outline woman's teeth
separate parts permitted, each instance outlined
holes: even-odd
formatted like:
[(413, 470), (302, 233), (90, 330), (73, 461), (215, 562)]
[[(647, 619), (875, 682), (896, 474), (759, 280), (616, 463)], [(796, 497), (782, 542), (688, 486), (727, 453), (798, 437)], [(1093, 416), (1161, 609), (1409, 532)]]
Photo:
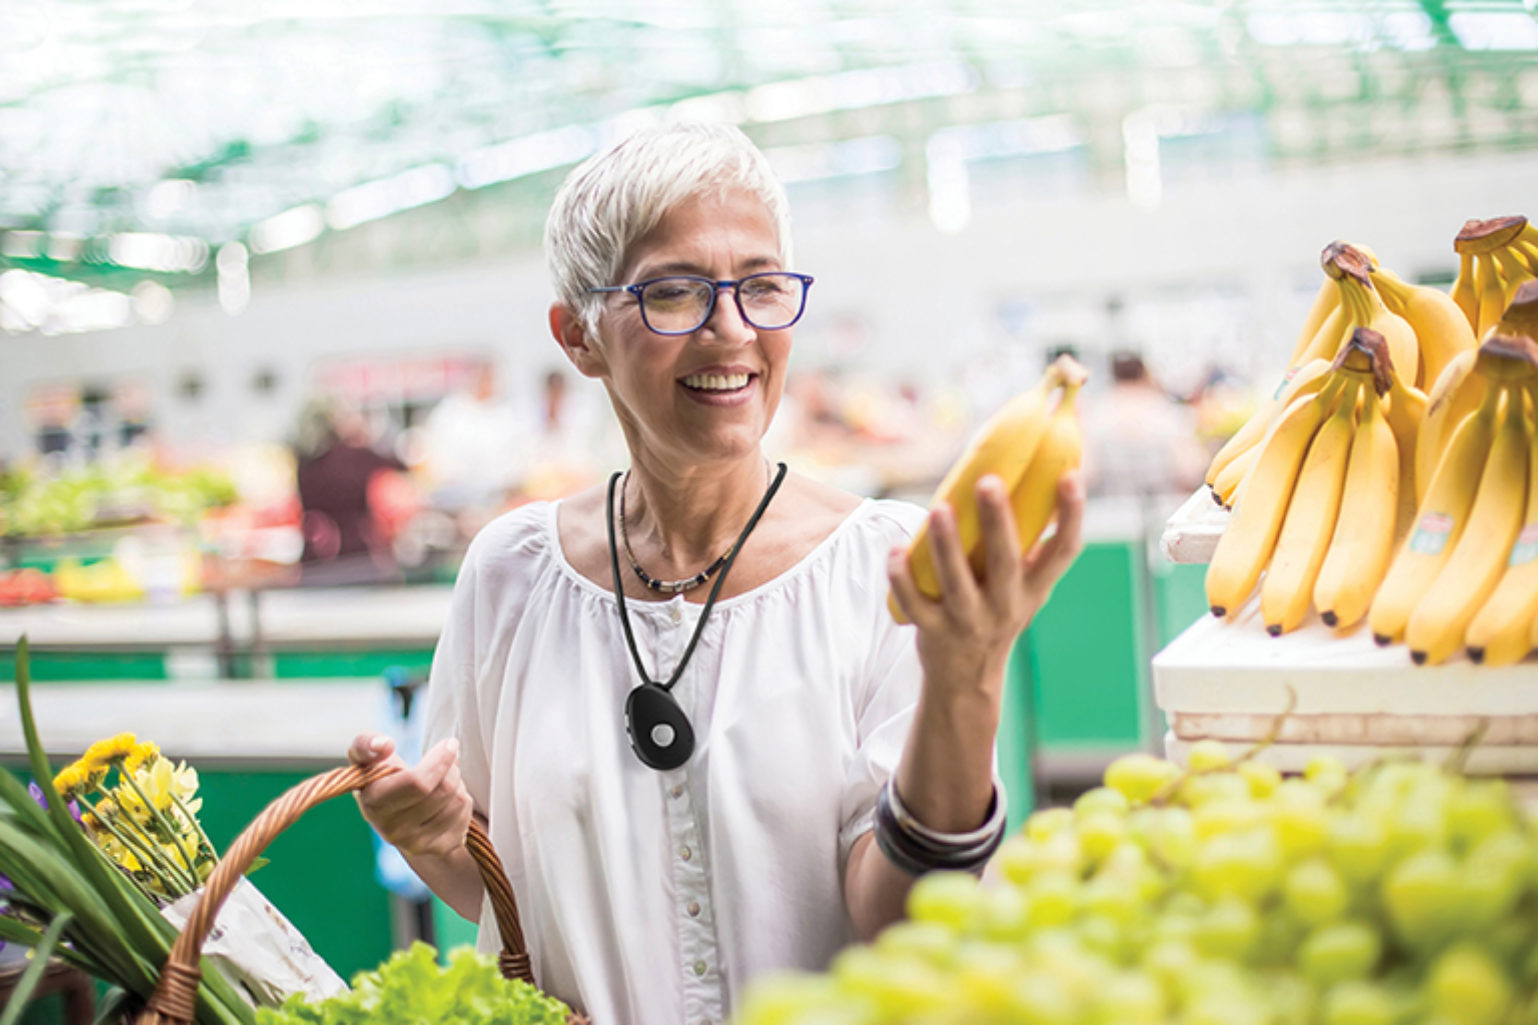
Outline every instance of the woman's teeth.
[(750, 379), (750, 375), (746, 373), (736, 373), (732, 374), (699, 374), (689, 376), (683, 379), (682, 384), (692, 389), (707, 391), (734, 391), (746, 387)]

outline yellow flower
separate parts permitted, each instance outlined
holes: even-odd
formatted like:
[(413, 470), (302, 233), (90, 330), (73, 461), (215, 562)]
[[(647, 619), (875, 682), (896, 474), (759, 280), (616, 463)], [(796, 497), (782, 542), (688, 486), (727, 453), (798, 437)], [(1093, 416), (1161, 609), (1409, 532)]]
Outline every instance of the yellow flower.
[(95, 766), (107, 767), (126, 758), (135, 751), (136, 743), (135, 734), (124, 732), (113, 737), (100, 740), (90, 746), (81, 760), (85, 764)]
[(144, 741), (136, 744), (126, 758), (124, 762), (124, 770), (131, 772), (135, 772), (142, 767), (152, 763), (161, 757), (159, 747), (152, 742)]
[(82, 793), (88, 793), (98, 788), (105, 778), (107, 769), (86, 764), (83, 759), (68, 766), (57, 774), (53, 782), (62, 800), (69, 801)]

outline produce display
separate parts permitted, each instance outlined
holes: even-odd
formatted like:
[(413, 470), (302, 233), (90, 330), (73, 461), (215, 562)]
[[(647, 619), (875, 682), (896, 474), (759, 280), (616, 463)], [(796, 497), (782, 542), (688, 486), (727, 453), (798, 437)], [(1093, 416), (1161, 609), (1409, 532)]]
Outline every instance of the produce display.
[[(982, 573), (985, 556), (975, 490), (978, 480), (989, 474), (999, 477), (1010, 494), (1013, 517), (1022, 551), (1029, 551), (1043, 535), (1055, 514), (1058, 478), (1081, 465), (1083, 444), (1077, 417), (1076, 398), (1089, 373), (1070, 356), (1061, 355), (1047, 369), (1037, 384), (1011, 399), (980, 426), (938, 486), (930, 508), (946, 502), (953, 509), (959, 539), (975, 572)], [(919, 528), (908, 549), (909, 566), (920, 593), (937, 600), (941, 592), (926, 521)], [(888, 602), (893, 617), (902, 624), (908, 621), (893, 595)]]
[(58, 472), (38, 473), (18, 468), (0, 476), (0, 534), (16, 537), (62, 536), (90, 529), (149, 521), (190, 523), (207, 510), (231, 504), (237, 498), (234, 485), (226, 474), (207, 467), (178, 472), (161, 469), (145, 458), (124, 456)]
[(438, 965), (436, 950), (421, 942), (393, 955), (375, 970), (354, 976), (348, 993), (317, 1003), (294, 998), (277, 1009), (262, 1008), (256, 1012), (256, 1025), (415, 1025), (429, 1023), (448, 1025), (567, 1025), (569, 1007), (525, 982), (502, 978), (494, 959), (465, 947), (449, 953), (446, 965)]
[(1230, 762), (1221, 745), (1205, 741), (1193, 749), (1187, 770), (1140, 752), (1122, 757), (1072, 806), (1039, 811), (996, 855), (999, 879), (940, 872), (920, 878), (909, 896), (909, 919), (888, 928), (870, 945), (847, 948), (824, 974), (783, 974), (751, 986), (736, 1025), (980, 1025), (984, 1023), (1180, 1025), (1517, 1025), (1538, 1020), (1538, 824), (1520, 809), (1501, 780), (1466, 778), (1450, 769), (1419, 761), (1387, 761), (1349, 774), (1336, 760), (1317, 758), (1303, 777), (1287, 778), (1249, 757)]
[(1538, 512), (1529, 496), (1538, 429), (1538, 243), (1538, 233), (1522, 217), (1468, 222), (1454, 243), (1464, 268), (1450, 295), (1404, 282), (1361, 246), (1332, 242), (1320, 256), (1326, 279), (1296, 342), (1284, 387), (1214, 457), (1206, 477), (1214, 498), (1233, 512), (1212, 556), (1206, 581), (1208, 603), (1217, 617), (1237, 615), (1259, 588), (1261, 617), (1273, 637), (1295, 630), (1314, 609), (1328, 626), (1347, 631), (1365, 619), (1379, 644), (1405, 643), (1415, 664), (1436, 664), (1465, 648), (1473, 660), (1499, 666), (1519, 661), (1538, 643), (1538, 530)]

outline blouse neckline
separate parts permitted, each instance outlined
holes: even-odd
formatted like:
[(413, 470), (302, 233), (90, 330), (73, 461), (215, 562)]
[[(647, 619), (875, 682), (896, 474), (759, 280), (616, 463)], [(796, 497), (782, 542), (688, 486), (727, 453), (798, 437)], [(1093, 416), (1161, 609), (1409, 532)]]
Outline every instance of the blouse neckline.
[[(717, 600), (716, 609), (729, 609), (754, 600), (787, 585), (797, 577), (808, 571), (824, 551), (829, 548), (858, 521), (863, 520), (876, 503), (866, 496), (833, 529), (802, 557), (780, 574), (740, 594)], [(613, 589), (599, 585), (578, 571), (567, 558), (559, 536), (558, 513), (562, 498), (547, 503), (543, 525), (552, 559), (563, 574), (583, 589), (614, 604), (615, 600)], [(688, 602), (683, 593), (664, 600), (651, 600), (627, 597), (627, 605), (633, 609), (665, 611), (674, 607), (701, 609), (703, 604)]]

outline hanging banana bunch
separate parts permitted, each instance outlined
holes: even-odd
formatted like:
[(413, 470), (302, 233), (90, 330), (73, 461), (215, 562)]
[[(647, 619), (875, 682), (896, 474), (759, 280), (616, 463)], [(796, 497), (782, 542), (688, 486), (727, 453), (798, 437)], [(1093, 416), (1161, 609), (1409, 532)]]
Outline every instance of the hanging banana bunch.
[[(1334, 241), (1322, 251), (1320, 261), (1326, 277), (1295, 343), (1286, 377), (1275, 395), (1215, 454), (1205, 478), (1216, 503), (1232, 509), (1243, 482), (1258, 459), (1257, 446), (1275, 421), (1295, 399), (1318, 392), (1335, 359), (1358, 328), (1367, 328), (1384, 337), (1394, 369), (1394, 391), (1385, 410), (1407, 469), (1414, 466), (1414, 448), (1426, 405), (1423, 381), (1439, 373), (1461, 353), (1472, 350), (1476, 340), (1456, 303), (1447, 295), (1429, 287), (1409, 284), (1382, 266), (1367, 247)], [(1403, 490), (1404, 507), (1395, 527), (1406, 529), (1413, 514), (1416, 495), (1413, 484)]]
[(1452, 296), (1471, 326), (1476, 337), (1483, 339), (1497, 324), (1523, 284), (1538, 277), (1538, 230), (1522, 216), (1510, 216), (1485, 220), (1469, 219), (1455, 238), (1454, 247), (1460, 258), (1460, 268), (1452, 289)]
[(1347, 628), (1361, 618), (1388, 567), (1399, 508), (1400, 453), (1391, 415), (1397, 383), (1388, 339), (1372, 328), (1359, 326), (1322, 376), (1317, 391), (1295, 398), (1263, 438), (1230, 520), (1210, 563), (1205, 584), (1211, 612), (1220, 617), (1238, 613), (1260, 584), (1260, 612), (1268, 632), (1277, 637), (1300, 626), (1314, 607), (1333, 625)]
[(1416, 664), (1439, 664), (1463, 646), (1471, 649), (1471, 657), (1493, 664), (1508, 664), (1523, 657), (1538, 640), (1538, 571), (1529, 567), (1538, 557), (1538, 525), (1538, 508), (1532, 508), (1533, 463), (1538, 442), (1535, 407), (1538, 402), (1538, 342), (1523, 334), (1502, 335), (1494, 329), (1469, 359), (1456, 360), (1443, 375), (1458, 374), (1456, 381), (1439, 380), (1426, 421), (1447, 437), (1432, 465), (1411, 533), (1404, 540), (1368, 612), (1374, 639), (1383, 646), (1404, 639)]
[[(948, 502), (954, 511), (959, 540), (975, 572), (982, 573), (984, 555), (975, 489), (978, 481), (988, 473), (999, 476), (1009, 491), (1021, 551), (1031, 551), (1055, 515), (1058, 480), (1064, 473), (1081, 465), (1082, 439), (1077, 416), (1076, 395), (1089, 377), (1085, 367), (1065, 354), (1052, 363), (1035, 386), (1009, 400), (978, 429), (961, 456), (943, 478), (929, 507)], [(941, 595), (925, 519), (907, 550), (910, 569), (919, 592), (934, 600)], [(908, 623), (894, 596), (889, 595), (888, 606), (897, 623)]]

